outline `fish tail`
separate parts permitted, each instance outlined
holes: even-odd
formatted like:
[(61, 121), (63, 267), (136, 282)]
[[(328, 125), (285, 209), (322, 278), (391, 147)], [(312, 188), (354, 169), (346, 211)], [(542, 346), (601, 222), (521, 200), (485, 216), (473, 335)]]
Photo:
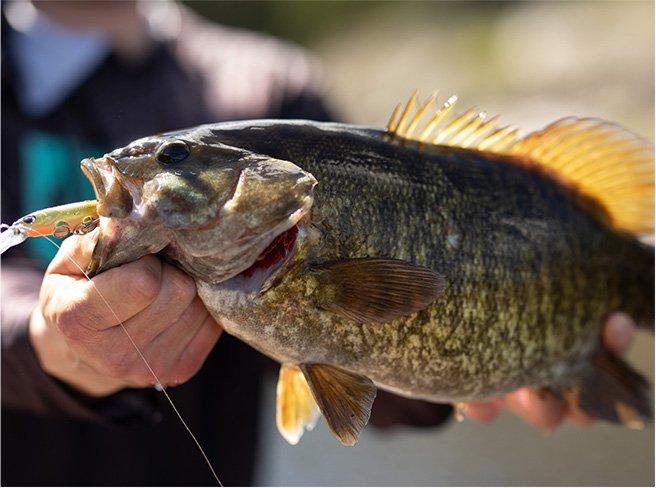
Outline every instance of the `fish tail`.
[[(580, 363), (572, 369), (573, 373), (560, 387), (551, 389), (567, 402), (594, 417), (639, 430), (653, 418), (649, 382), (630, 365), (599, 342), (598, 346), (582, 359)], [(625, 312), (641, 327), (654, 331), (654, 248), (633, 239), (624, 240), (623, 262), (612, 272), (620, 277), (616, 283), (619, 288), (621, 296), (621, 306), (617, 309)]]
[(568, 387), (560, 390), (561, 395), (567, 402), (594, 417), (635, 429), (642, 429), (646, 423), (650, 422), (653, 415), (649, 392), (649, 385), (647, 380), (624, 361), (612, 353), (600, 347), (599, 349), (591, 354), (577, 376)]

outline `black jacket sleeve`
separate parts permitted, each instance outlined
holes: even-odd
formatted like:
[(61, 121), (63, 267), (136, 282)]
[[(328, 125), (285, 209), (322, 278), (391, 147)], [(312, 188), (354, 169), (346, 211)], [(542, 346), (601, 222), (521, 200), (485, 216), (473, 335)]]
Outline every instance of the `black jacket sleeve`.
[(104, 423), (113, 422), (126, 423), (156, 417), (156, 407), (151, 392), (126, 389), (114, 395), (100, 399), (86, 396), (46, 373), (41, 367), (39, 361), (30, 341), (28, 328), (30, 316), (38, 302), (38, 292), (43, 274), (28, 259), (20, 258), (8, 260), (2, 263), (1, 299), (2, 387), (2, 408), (26, 411), (42, 415), (74, 417), (85, 420)]

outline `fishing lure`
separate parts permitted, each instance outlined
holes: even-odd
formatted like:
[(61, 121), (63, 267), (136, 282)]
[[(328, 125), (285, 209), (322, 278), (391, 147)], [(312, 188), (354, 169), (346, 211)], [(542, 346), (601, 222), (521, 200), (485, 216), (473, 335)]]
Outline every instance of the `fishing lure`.
[(52, 207), (33, 212), (17, 220), (10, 226), (6, 224), (0, 224), (0, 255), (8, 249), (21, 243), (29, 237), (53, 236), (57, 238), (64, 238), (72, 234), (80, 235), (88, 233), (97, 227), (99, 220), (97, 210), (98, 200), (88, 200)]

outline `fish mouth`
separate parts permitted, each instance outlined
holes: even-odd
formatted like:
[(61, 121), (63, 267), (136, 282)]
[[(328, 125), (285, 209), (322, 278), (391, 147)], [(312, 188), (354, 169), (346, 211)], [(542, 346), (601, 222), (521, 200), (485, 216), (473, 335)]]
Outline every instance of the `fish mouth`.
[(107, 155), (101, 158), (87, 158), (81, 161), (81, 169), (92, 185), (98, 202), (98, 212), (100, 216), (111, 218), (124, 218), (141, 212), (141, 198), (136, 186), (128, 182), (118, 170), (115, 161)]
[[(89, 180), (94, 190), (97, 199), (99, 203), (103, 201), (106, 193), (106, 189), (104, 180), (98, 167), (99, 163), (103, 159), (86, 158), (81, 161), (81, 168), (84, 174)], [(109, 170), (109, 168), (102, 168), (105, 172)]]

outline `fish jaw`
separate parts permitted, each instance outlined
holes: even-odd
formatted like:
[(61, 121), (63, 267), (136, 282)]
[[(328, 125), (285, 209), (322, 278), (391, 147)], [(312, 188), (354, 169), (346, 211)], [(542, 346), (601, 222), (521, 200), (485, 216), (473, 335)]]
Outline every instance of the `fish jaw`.
[(81, 163), (82, 170), (92, 184), (98, 201), (99, 229), (91, 261), (87, 270), (88, 274), (93, 275), (150, 254), (157, 253), (167, 246), (171, 238), (170, 233), (151, 211), (146, 213), (138, 183), (121, 174), (114, 159), (107, 155), (101, 158), (86, 158)]
[(170, 234), (164, 226), (150, 224), (143, 221), (127, 218), (122, 219), (116, 218), (100, 217), (99, 228), (95, 245), (90, 263), (87, 269), (87, 273), (92, 276), (112, 268), (138, 259), (146, 255), (158, 253), (168, 245), (171, 238)]
[(116, 160), (107, 155), (101, 158), (87, 158), (81, 161), (81, 167), (83, 172), (91, 182), (98, 201), (98, 212), (100, 216), (110, 218), (128, 218), (138, 219), (145, 216), (146, 208), (145, 201), (142, 194), (143, 179), (126, 176), (118, 169)]

